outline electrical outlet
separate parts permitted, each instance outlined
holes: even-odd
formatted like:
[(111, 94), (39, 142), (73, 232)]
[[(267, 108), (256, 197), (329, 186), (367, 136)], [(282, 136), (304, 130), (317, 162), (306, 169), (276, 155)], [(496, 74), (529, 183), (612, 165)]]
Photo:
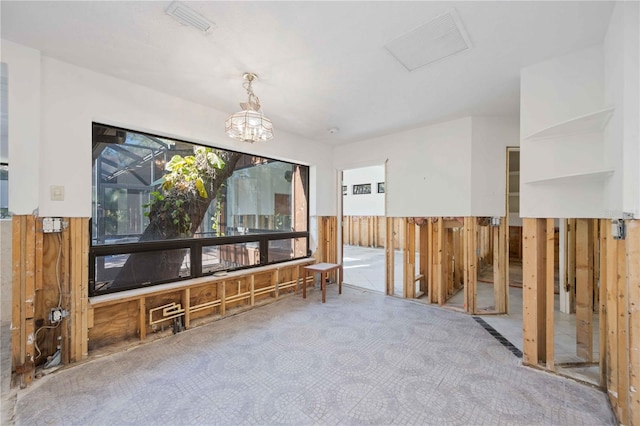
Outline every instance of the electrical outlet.
[(57, 233), (62, 232), (62, 219), (60, 218), (45, 217), (42, 222), (43, 226), (43, 233)]
[(52, 308), (49, 315), (49, 319), (51, 323), (57, 323), (67, 316), (67, 311), (60, 307), (55, 307), (57, 308)]

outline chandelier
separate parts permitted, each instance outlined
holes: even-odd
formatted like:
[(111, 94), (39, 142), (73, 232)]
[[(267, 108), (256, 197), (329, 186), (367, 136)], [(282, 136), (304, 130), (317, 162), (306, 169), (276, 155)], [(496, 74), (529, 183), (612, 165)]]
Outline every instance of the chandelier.
[(259, 98), (253, 94), (252, 86), (252, 82), (258, 78), (256, 74), (250, 73), (243, 74), (244, 81), (243, 86), (246, 90), (248, 97), (247, 102), (240, 103), (241, 111), (235, 113), (228, 117), (225, 123), (225, 131), (227, 135), (233, 138), (252, 143), (258, 141), (265, 141), (273, 138), (273, 128), (271, 120), (266, 117), (262, 114)]

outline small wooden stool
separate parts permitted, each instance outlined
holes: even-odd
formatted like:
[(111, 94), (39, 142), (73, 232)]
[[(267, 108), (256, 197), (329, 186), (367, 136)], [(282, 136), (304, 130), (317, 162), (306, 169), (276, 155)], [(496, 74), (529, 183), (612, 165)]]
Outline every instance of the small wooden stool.
[(339, 294), (341, 294), (342, 290), (343, 268), (341, 264), (325, 263), (319, 263), (304, 267), (303, 294), (303, 298), (306, 298), (306, 294), (307, 280), (308, 272), (312, 272), (312, 277), (315, 272), (320, 273), (321, 284), (322, 294), (322, 303), (326, 303), (326, 278), (328, 273), (335, 270), (338, 270), (338, 280)]

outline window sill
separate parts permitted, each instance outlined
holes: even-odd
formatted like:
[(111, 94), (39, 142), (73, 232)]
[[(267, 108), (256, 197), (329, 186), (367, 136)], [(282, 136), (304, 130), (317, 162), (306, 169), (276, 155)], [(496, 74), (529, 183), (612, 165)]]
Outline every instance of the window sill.
[(301, 259), (284, 262), (253, 268), (234, 271), (230, 272), (223, 276), (218, 276), (212, 275), (146, 287), (101, 295), (97, 296), (89, 297), (89, 304), (91, 308), (101, 307), (139, 299), (144, 297), (167, 293), (194, 287), (248, 276), (283, 268), (310, 264), (316, 262), (315, 258), (311, 257), (309, 258)]

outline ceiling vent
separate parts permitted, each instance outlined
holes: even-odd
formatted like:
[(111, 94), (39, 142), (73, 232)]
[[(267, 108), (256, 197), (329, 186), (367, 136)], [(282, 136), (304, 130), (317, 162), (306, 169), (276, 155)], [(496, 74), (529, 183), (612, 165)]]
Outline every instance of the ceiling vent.
[(446, 58), (470, 49), (472, 45), (455, 8), (447, 12), (388, 43), (385, 47), (409, 72), (429, 64), (434, 63)]
[(184, 4), (174, 0), (165, 10), (166, 14), (170, 16), (183, 25), (190, 26), (204, 33), (207, 33), (215, 28), (215, 24), (207, 19)]

